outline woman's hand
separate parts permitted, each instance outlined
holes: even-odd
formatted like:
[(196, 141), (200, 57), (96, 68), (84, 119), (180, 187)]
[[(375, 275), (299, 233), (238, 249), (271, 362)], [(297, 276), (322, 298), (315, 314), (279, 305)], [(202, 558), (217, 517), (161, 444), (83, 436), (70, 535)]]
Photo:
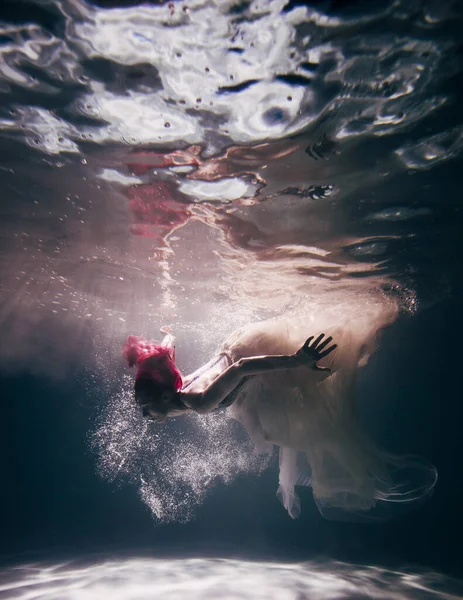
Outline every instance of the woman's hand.
[(175, 338), (172, 333), (172, 328), (169, 326), (164, 326), (159, 330), (166, 335), (163, 340), (161, 345), (169, 349), (172, 360), (175, 361)]
[(319, 367), (316, 363), (323, 358), (332, 352), (338, 346), (334, 344), (328, 348), (327, 347), (332, 340), (331, 335), (324, 340), (325, 334), (321, 333), (313, 342), (314, 336), (309, 337), (299, 351), (294, 355), (301, 365), (306, 365), (317, 371), (330, 371), (330, 369), (326, 367)]

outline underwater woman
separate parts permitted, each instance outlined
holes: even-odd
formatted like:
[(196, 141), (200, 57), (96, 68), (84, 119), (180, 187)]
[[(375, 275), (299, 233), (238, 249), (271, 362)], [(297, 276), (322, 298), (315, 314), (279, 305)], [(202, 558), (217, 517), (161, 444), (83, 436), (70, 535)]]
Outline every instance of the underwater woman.
[(427, 496), (434, 486), (437, 478), (435, 467), (416, 457), (398, 457), (379, 449), (358, 424), (355, 407), (355, 388), (357, 372), (376, 348), (377, 334), (396, 317), (373, 303), (354, 318), (347, 318), (335, 310), (325, 310), (323, 315), (308, 314), (265, 321), (246, 326), (232, 333), (211, 361), (190, 375), (183, 378), (175, 362), (175, 340), (168, 328), (163, 328), (164, 340), (159, 343), (132, 336), (128, 337), (123, 353), (129, 364), (138, 368), (135, 383), (135, 399), (146, 417), (160, 424), (167, 418), (193, 412), (204, 414), (221, 409), (242, 424), (259, 452), (271, 452), (274, 446), (279, 447), (279, 486), (277, 495), (291, 517), (296, 518), (300, 512), (300, 501), (295, 489), (297, 485), (311, 487), (316, 504), (324, 516), (341, 519), (345, 513), (374, 518), (383, 514), (379, 508), (386, 503), (409, 503)]

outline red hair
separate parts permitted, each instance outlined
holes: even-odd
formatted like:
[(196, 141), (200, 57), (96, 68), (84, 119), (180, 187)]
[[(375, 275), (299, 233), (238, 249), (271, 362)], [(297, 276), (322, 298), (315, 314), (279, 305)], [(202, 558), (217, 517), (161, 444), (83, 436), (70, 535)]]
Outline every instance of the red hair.
[(129, 367), (137, 366), (139, 368), (135, 379), (146, 378), (151, 379), (163, 386), (178, 392), (182, 386), (182, 377), (174, 361), (170, 349), (156, 342), (146, 340), (136, 336), (129, 336), (122, 351), (123, 356), (128, 361)]

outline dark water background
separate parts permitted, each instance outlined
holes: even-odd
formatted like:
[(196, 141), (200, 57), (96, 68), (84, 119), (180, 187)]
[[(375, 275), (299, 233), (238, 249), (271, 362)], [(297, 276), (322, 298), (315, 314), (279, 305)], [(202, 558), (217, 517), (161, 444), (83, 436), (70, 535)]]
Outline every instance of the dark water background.
[[(237, 557), (258, 560), (302, 561), (321, 557), (394, 569), (409, 565), (461, 577), (463, 561), (461, 395), (462, 286), (461, 279), (462, 15), (462, 2), (282, 2), (270, 10), (268, 3), (228, 3), (219, 11), (229, 30), (217, 16), (217, 56), (206, 48), (212, 29), (196, 34), (182, 32), (187, 12), (199, 14), (200, 5), (147, 3), (144, 10), (164, 10), (158, 18), (166, 35), (153, 51), (146, 49), (146, 17), (137, 17), (137, 2), (55, 2), (1, 2), (0, 188), (2, 192), (0, 236), (1, 422), (2, 485), (0, 519), (0, 552), (4, 566), (27, 560), (55, 561), (98, 553), (114, 556)], [(324, 521), (317, 511), (308, 488), (301, 491), (303, 509), (300, 519), (291, 521), (275, 497), (277, 464), (260, 473), (242, 471), (230, 484), (212, 483), (187, 523), (158, 523), (131, 483), (105, 480), (97, 471), (98, 453), (90, 442), (102, 407), (108, 403), (108, 365), (117, 364), (116, 385), (124, 373), (117, 354), (125, 334), (142, 331), (153, 336), (166, 321), (175, 325), (184, 348), (184, 370), (198, 366), (234, 325), (294, 308), (306, 298), (329, 302), (350, 286), (394, 291), (404, 310), (359, 378), (359, 407), (370, 432), (390, 450), (420, 454), (438, 466), (439, 480), (433, 495), (413, 511), (380, 525)], [(108, 35), (98, 18), (117, 5), (116, 28)], [(240, 55), (250, 68), (244, 76), (228, 59)], [(260, 18), (262, 38), (249, 48)], [(135, 41), (130, 49), (117, 50), (126, 37)], [(281, 28), (291, 14), (288, 40)], [(199, 77), (206, 65), (213, 83)], [(281, 46), (274, 57), (269, 39)], [(197, 86), (204, 92), (198, 107)]]

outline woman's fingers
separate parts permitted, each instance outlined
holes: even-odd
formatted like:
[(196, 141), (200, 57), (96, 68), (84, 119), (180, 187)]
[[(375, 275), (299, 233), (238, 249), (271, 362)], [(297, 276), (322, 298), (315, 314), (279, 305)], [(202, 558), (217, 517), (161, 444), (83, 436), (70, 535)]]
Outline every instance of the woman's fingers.
[(306, 350), (310, 348), (310, 344), (314, 337), (315, 336), (310, 336), (306, 341), (303, 346), (303, 349)]
[(325, 340), (324, 338), (326, 334), (322, 333), (314, 340), (314, 336), (309, 337), (304, 344), (302, 349), (304, 352), (313, 354), (317, 355), (316, 360), (319, 360), (325, 357), (337, 348), (336, 343), (328, 348), (327, 347), (333, 340), (332, 336), (328, 336)]
[(337, 348), (337, 345), (335, 344), (323, 352), (320, 353), (319, 358), (320, 359), (324, 358), (325, 357)]
[(323, 333), (319, 335), (317, 339), (313, 342), (312, 347), (313, 350), (318, 350), (317, 345), (318, 347), (318, 345), (325, 335), (324, 333)]
[(330, 336), (329, 336), (317, 347), (317, 351), (320, 352), (332, 341), (332, 337)]

